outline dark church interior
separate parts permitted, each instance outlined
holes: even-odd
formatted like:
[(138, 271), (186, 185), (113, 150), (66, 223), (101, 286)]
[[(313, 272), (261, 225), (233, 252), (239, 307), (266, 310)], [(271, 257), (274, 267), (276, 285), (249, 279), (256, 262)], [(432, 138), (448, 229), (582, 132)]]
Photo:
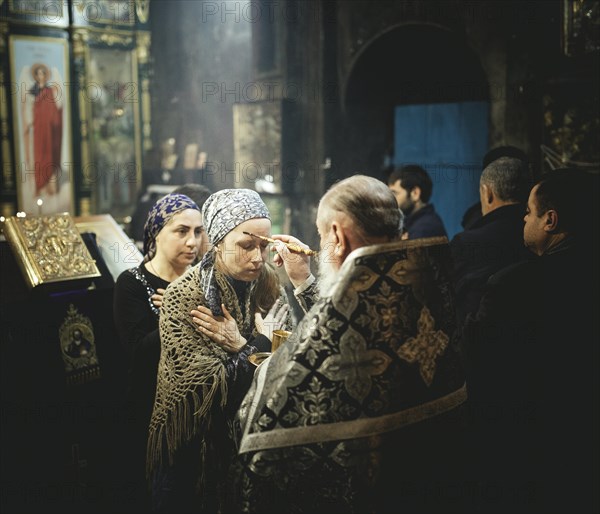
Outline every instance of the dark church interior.
[[(444, 224), (448, 242), (465, 229), (467, 210), (480, 201), (480, 179), (489, 150), (509, 147), (521, 150), (534, 183), (559, 169), (582, 170), (592, 178), (594, 206), (583, 207), (584, 217), (596, 215), (600, 169), (600, 1), (589, 0), (0, 0), (0, 156), (2, 163), (0, 203), (1, 463), (0, 510), (4, 513), (117, 513), (151, 511), (142, 500), (148, 485), (129, 474), (127, 426), (136, 422), (127, 397), (127, 353), (114, 320), (114, 291), (118, 275), (144, 261), (144, 223), (153, 204), (182, 185), (200, 184), (212, 192), (243, 187), (258, 192), (271, 213), (272, 234), (290, 234), (315, 250), (321, 244), (315, 222), (321, 197), (335, 183), (359, 173), (391, 186), (392, 171), (414, 163), (428, 171), (433, 187), (431, 201)], [(574, 473), (570, 512), (599, 512), (598, 394), (598, 341), (582, 328), (578, 335), (594, 348), (582, 350), (591, 402), (571, 422), (582, 427), (584, 462)], [(496, 502), (504, 488), (466, 487), (435, 506), (434, 512), (565, 512), (566, 503), (528, 503), (525, 499), (544, 479), (533, 475), (516, 494), (520, 501)], [(39, 279), (53, 266), (82, 257), (78, 274), (50, 280)], [(55, 111), (41, 114), (32, 98), (44, 74)], [(54, 229), (82, 236), (63, 241), (40, 227), (44, 218), (54, 216)], [(50, 119), (53, 141), (42, 148), (40, 120)], [(430, 512), (400, 508), (400, 504), (371, 512)], [(589, 279), (597, 299), (597, 261)], [(297, 304), (293, 316), (303, 316)]]

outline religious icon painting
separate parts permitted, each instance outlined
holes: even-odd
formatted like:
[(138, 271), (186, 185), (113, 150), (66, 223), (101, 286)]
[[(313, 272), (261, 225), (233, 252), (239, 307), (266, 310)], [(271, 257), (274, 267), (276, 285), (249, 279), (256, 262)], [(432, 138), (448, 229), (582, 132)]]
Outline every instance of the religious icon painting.
[(15, 177), (17, 185), (18, 208), (25, 213), (39, 215), (73, 212), (73, 170), (70, 121), (70, 106), (68, 44), (67, 39), (56, 37), (39, 37), (20, 35), (10, 35), (9, 42), (11, 73), (14, 90), (12, 96), (13, 100), (15, 155)]
[(70, 304), (65, 318), (59, 329), (60, 348), (66, 375), (67, 385), (75, 385), (89, 382), (100, 378), (100, 372), (99, 361), (97, 356), (93, 326), (90, 319), (80, 313), (74, 305)]

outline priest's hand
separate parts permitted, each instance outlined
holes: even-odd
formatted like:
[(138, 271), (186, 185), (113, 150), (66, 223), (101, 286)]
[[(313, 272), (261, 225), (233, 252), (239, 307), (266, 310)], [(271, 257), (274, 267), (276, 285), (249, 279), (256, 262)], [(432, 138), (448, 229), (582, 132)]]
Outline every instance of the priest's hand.
[[(286, 245), (279, 243), (273, 243), (273, 249), (277, 252), (273, 259), (274, 264), (278, 267), (283, 266), (293, 286), (297, 287), (305, 282), (311, 276), (310, 263), (310, 257), (302, 253), (293, 252)], [(309, 249), (309, 247), (301, 241), (293, 236), (281, 234), (271, 236), (271, 238), (288, 243), (293, 243), (303, 248)]]

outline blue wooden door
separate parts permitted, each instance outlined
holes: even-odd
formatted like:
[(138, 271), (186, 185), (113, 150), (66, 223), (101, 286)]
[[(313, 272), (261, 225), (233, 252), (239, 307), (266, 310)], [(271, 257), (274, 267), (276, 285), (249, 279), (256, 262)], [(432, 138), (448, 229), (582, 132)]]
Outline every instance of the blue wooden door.
[(433, 193), (431, 200), (444, 223), (450, 239), (462, 229), (460, 222), (466, 209), (479, 200), (479, 181), (482, 160), (488, 148), (488, 122), (489, 102), (461, 102), (455, 103), (396, 106), (395, 111), (394, 154), (394, 165), (399, 166), (406, 164), (418, 164), (427, 170), (433, 180)]

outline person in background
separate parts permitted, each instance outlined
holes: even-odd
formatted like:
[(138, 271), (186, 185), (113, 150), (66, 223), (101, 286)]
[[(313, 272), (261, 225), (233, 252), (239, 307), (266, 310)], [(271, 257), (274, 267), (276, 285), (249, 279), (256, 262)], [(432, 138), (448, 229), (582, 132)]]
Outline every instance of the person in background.
[[(178, 186), (170, 185), (147, 184), (138, 198), (135, 209), (131, 217), (128, 229), (128, 234), (142, 249), (141, 244), (143, 240), (145, 223), (148, 213), (157, 200), (166, 194), (173, 193), (186, 195), (194, 201), (200, 208), (208, 197), (212, 192), (206, 187), (200, 184), (194, 183), (187, 183)], [(207, 245), (207, 240), (205, 239), (201, 253), (203, 255), (208, 250)], [(150, 153), (149, 162), (156, 161), (157, 155), (153, 160), (154, 153)]]
[(202, 213), (211, 246), (199, 265), (190, 268), (166, 289), (163, 299), (159, 325), (161, 345), (155, 401), (149, 431), (147, 460), (148, 474), (152, 482), (153, 508), (155, 512), (229, 512), (235, 487), (228, 478), (234, 455), (231, 422), (248, 387), (255, 368), (248, 360), (248, 356), (259, 351), (270, 351), (272, 329), (289, 327), (287, 301), (274, 269), (267, 261), (267, 242), (245, 232), (270, 237), (271, 228), (270, 213), (257, 192), (247, 189), (224, 189), (211, 195), (204, 204)]
[(527, 195), (531, 187), (529, 172), (524, 161), (514, 158), (502, 157), (491, 162), (483, 171), (480, 178), (480, 203), (483, 216), (462, 232), (456, 234), (450, 243), (453, 259), (454, 275), (453, 279), (456, 295), (458, 322), (461, 328), (468, 313), (476, 312), (486, 283), (491, 275), (510, 264), (526, 259), (531, 255), (523, 244), (523, 217)]
[[(184, 194), (193, 200), (201, 208), (212, 193), (212, 191), (203, 185), (195, 183), (186, 183), (175, 188), (172, 192), (176, 194)], [(196, 262), (199, 262), (203, 255), (210, 249), (210, 244), (205, 230), (202, 235), (202, 240), (199, 254)]]
[[(467, 396), (454, 337), (455, 317), (449, 280), (450, 262), (447, 240), (399, 241), (403, 216), (390, 189), (381, 180), (357, 174), (333, 185), (319, 202), (316, 224), (321, 241), (318, 281), (310, 274), (309, 257), (291, 253), (285, 245), (277, 244), (277, 264), (283, 265), (308, 311), (292, 334), (269, 359), (259, 366), (239, 412), (241, 438), (239, 451), (242, 469), (242, 511), (251, 513), (286, 512), (435, 512), (450, 505), (460, 511), (453, 481), (460, 481), (456, 467), (461, 463), (459, 413)], [(291, 235), (274, 235), (280, 240), (306, 246)], [(436, 484), (437, 494), (430, 494), (430, 484)]]
[[(487, 152), (483, 158), (482, 169), (483, 170), (494, 161), (503, 157), (513, 158), (522, 161), (523, 169), (526, 169), (529, 176), (530, 181), (532, 177), (532, 172), (529, 160), (524, 151), (516, 147), (507, 145), (494, 148)], [(463, 229), (468, 229), (482, 217), (482, 210), (481, 202), (479, 201), (467, 209), (463, 215), (461, 222)]]
[(405, 216), (405, 230), (401, 239), (412, 239), (443, 236), (448, 237), (442, 220), (436, 212), (433, 204), (429, 203), (433, 188), (433, 184), (428, 172), (418, 165), (406, 165), (393, 171), (388, 178), (388, 186), (395, 196), (399, 207)]
[(158, 200), (148, 213), (144, 231), (144, 262), (137, 267), (124, 271), (117, 279), (114, 290), (113, 314), (119, 340), (127, 351), (128, 384), (126, 396), (131, 405), (132, 423), (127, 435), (128, 462), (124, 467), (130, 473), (127, 479), (134, 482), (139, 498), (141, 510), (149, 510), (149, 504), (145, 476), (145, 452), (148, 427), (153, 406), (156, 386), (156, 377), (160, 351), (160, 342), (158, 324), (163, 292), (171, 282), (183, 274), (195, 261), (201, 251), (204, 229), (199, 206), (187, 196), (179, 194), (169, 194)]
[(477, 312), (467, 317), (464, 333), (469, 399), (472, 404), (474, 439), (479, 446), (474, 453), (481, 459), (476, 465), (483, 483), (495, 488), (500, 482), (507, 493), (497, 496), (493, 512), (592, 512), (598, 507), (599, 453), (598, 437), (599, 421), (599, 335), (598, 225), (600, 218), (598, 210), (598, 177), (577, 169), (564, 169), (547, 172), (531, 190), (524, 219), (523, 240), (535, 258), (506, 267), (490, 277)]

